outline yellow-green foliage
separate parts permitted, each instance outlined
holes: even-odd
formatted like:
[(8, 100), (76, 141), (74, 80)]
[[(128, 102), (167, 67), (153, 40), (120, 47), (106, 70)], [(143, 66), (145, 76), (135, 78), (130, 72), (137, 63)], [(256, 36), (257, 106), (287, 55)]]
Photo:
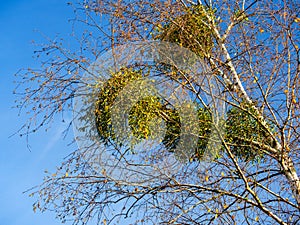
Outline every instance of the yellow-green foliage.
[(245, 104), (240, 104), (246, 111), (239, 108), (234, 107), (230, 109), (227, 113), (225, 139), (233, 153), (240, 158), (247, 160), (251, 160), (258, 159), (263, 157), (263, 152), (260, 147), (251, 143), (253, 141), (271, 146), (272, 140), (266, 129), (260, 124), (258, 120), (258, 116), (253, 108), (249, 105)]
[[(138, 101), (131, 109), (129, 113), (128, 122), (133, 136), (139, 141), (151, 138), (156, 130), (151, 130), (151, 122), (156, 121), (159, 117), (165, 122), (166, 128), (165, 134), (162, 143), (168, 151), (172, 152), (176, 147), (180, 140), (181, 129), (180, 116), (178, 111), (163, 99), (154, 95), (148, 96)], [(267, 145), (271, 145), (272, 141), (264, 127), (257, 121), (257, 116), (251, 106), (243, 104), (240, 106), (248, 110), (246, 111), (236, 107), (232, 107), (227, 113), (227, 117), (225, 125), (225, 141), (234, 155), (243, 160), (255, 160), (263, 157), (263, 153), (257, 145), (252, 145), (250, 141), (262, 142)], [(129, 83), (144, 76), (141, 70), (137, 71), (130, 68), (123, 68), (118, 72), (113, 74), (104, 87), (99, 91), (98, 100), (96, 103), (95, 113), (97, 129), (100, 138), (104, 143), (108, 144), (116, 141), (115, 135), (112, 129), (111, 118), (111, 108), (120, 91)], [(212, 117), (211, 112), (207, 109), (202, 109), (199, 104), (198, 109), (199, 128), (200, 127), (197, 149), (195, 150), (193, 158), (201, 160), (204, 153), (208, 148), (207, 144), (212, 130)], [(139, 143), (130, 143), (131, 147)], [(218, 156), (220, 156), (225, 149), (223, 148)]]
[(195, 152), (195, 157), (199, 159), (201, 159), (203, 155), (207, 149), (208, 139), (211, 133), (212, 120), (212, 116), (208, 109), (199, 108), (198, 110), (199, 126), (199, 137), (196, 151)]
[(96, 103), (95, 114), (97, 130), (101, 140), (107, 143), (112, 139), (112, 140), (116, 139), (112, 129), (111, 118), (111, 108), (120, 91), (130, 82), (142, 77), (142, 73), (133, 70), (129, 68), (122, 68), (118, 73), (113, 73), (111, 78), (107, 81), (104, 87), (103, 86), (99, 92), (98, 99)]
[[(159, 117), (164, 120), (167, 127), (165, 140), (163, 140), (167, 147), (173, 144), (167, 144), (176, 138), (170, 137), (174, 134), (174, 129), (179, 129), (180, 125), (180, 121), (178, 113), (162, 99), (156, 96), (147, 96), (136, 103), (129, 112), (128, 123), (131, 129), (131, 134), (139, 140), (147, 139), (154, 135), (151, 132), (151, 128), (150, 124)], [(143, 77), (142, 71), (135, 71), (130, 68), (123, 68), (120, 72), (112, 74), (112, 77), (107, 82), (105, 86), (100, 90), (96, 104), (95, 113), (97, 130), (101, 140), (106, 144), (110, 141), (115, 141), (115, 135), (112, 129), (111, 118), (111, 108), (115, 100), (120, 92), (126, 85), (135, 80)]]
[(201, 5), (197, 5), (187, 10), (181, 15), (175, 18), (171, 19), (163, 26), (159, 25), (157, 28), (157, 35), (155, 35), (154, 39), (166, 41), (173, 43), (175, 43), (192, 51), (201, 57), (207, 56), (211, 51), (213, 47), (213, 37), (212, 32), (210, 28), (210, 23), (207, 17), (208, 15), (213, 21), (214, 17), (214, 10), (205, 7)]
[(129, 117), (129, 124), (132, 131), (133, 135), (139, 139), (147, 139), (152, 136), (156, 135), (150, 132), (158, 132), (155, 130), (151, 130), (150, 124), (153, 120), (157, 120), (157, 118), (161, 118), (165, 122), (167, 130), (164, 139), (162, 140), (167, 148), (171, 148), (171, 146), (175, 140), (177, 135), (180, 131), (180, 119), (178, 114), (175, 109), (169, 108), (167, 106), (163, 99), (155, 96), (150, 96), (143, 99), (133, 106), (130, 112)]

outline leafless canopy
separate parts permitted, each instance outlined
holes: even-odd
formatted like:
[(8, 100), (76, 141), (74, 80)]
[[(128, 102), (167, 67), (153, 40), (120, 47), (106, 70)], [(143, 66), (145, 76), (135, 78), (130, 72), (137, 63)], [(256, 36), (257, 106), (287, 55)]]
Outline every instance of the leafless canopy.
[[(184, 46), (199, 55), (212, 72), (212, 76), (217, 82), (221, 94), (213, 97), (226, 104), (228, 108), (234, 107), (251, 116), (267, 133), (268, 138), (261, 140), (240, 136), (241, 142), (229, 142), (220, 135), (223, 150), (221, 155), (208, 163), (198, 160), (187, 163), (171, 176), (156, 175), (151, 183), (144, 183), (119, 180), (109, 175), (104, 168), (97, 170), (87, 162), (86, 154), (90, 149), (76, 150), (62, 164), (55, 173), (46, 176), (44, 182), (31, 194), (39, 196), (33, 209), (54, 210), (62, 221), (72, 220), (74, 224), (86, 224), (90, 221), (96, 224), (119, 224), (120, 219), (129, 218), (128, 223), (145, 224), (297, 224), (300, 219), (300, 187), (299, 114), (300, 104), (299, 93), (300, 51), (300, 3), (296, 0), (237, 1), (233, 0), (218, 1), (162, 0), (121, 0), (115, 1), (104, 0), (69, 3), (75, 12), (74, 31), (79, 44), (69, 50), (58, 42), (51, 41), (36, 53), (42, 60), (41, 68), (37, 70), (29, 69), (18, 74), (19, 85), (16, 91), (20, 96), (18, 105), (23, 112), (27, 111), (33, 116), (19, 132), (26, 135), (52, 123), (57, 114), (71, 112), (76, 90), (89, 85), (82, 78), (89, 66), (99, 58), (103, 52), (134, 41), (158, 40), (173, 41), (163, 29), (169, 28), (177, 30)], [(202, 24), (201, 32), (208, 32), (202, 35), (191, 29), (184, 16), (187, 11), (197, 6), (202, 8), (200, 17), (196, 10), (191, 12)], [(234, 149), (243, 149), (242, 143), (246, 143), (247, 147), (261, 152), (263, 156), (258, 159), (242, 159), (234, 153)], [(179, 79), (177, 75), (171, 78), (176, 80), (196, 95), (200, 85), (191, 78)], [(122, 151), (117, 147), (110, 146), (112, 151)], [(198, 43), (207, 35), (206, 43)], [(235, 129), (242, 129), (234, 123)]]

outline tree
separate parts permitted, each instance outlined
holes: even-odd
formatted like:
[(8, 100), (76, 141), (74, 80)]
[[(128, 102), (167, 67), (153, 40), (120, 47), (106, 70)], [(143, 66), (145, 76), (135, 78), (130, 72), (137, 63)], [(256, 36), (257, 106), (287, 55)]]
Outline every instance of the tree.
[[(86, 24), (87, 29), (82, 35), (80, 49), (75, 51), (65, 49), (57, 42), (52, 42), (36, 53), (45, 55), (46, 59), (41, 70), (28, 70), (20, 73), (20, 87), (28, 86), (20, 99), (19, 108), (29, 107), (32, 118), (20, 133), (27, 135), (51, 123), (55, 115), (72, 110), (72, 103), (80, 93), (79, 89), (90, 90), (92, 94), (84, 99), (83, 105), (94, 100), (95, 106), (76, 118), (82, 126), (78, 129), (88, 138), (95, 138), (123, 163), (130, 159), (153, 163), (171, 158), (175, 154), (178, 162), (170, 161), (171, 172), (165, 167), (159, 167), (158, 172), (136, 169), (131, 163), (117, 169), (122, 172), (129, 168), (128, 180), (108, 169), (109, 162), (104, 166), (94, 164), (95, 151), (90, 144), (73, 152), (55, 173), (46, 177), (44, 182), (31, 195), (40, 195), (33, 209), (54, 210), (62, 221), (71, 220), (76, 224), (85, 224), (94, 219), (99, 223), (113, 223), (124, 217), (136, 218), (136, 223), (147, 224), (297, 224), (300, 216), (299, 143), (299, 78), (300, 66), (299, 47), (300, 9), (298, 1), (196, 1), (121, 1), (113, 2), (105, 0), (73, 4), (77, 21)], [(192, 123), (184, 125), (180, 110), (163, 96), (148, 94), (132, 104), (128, 118), (133, 139), (124, 143), (122, 136), (113, 126), (115, 122), (122, 122), (117, 116), (112, 124), (113, 115), (120, 115), (113, 108), (127, 83), (133, 82), (130, 93), (137, 93), (137, 85), (146, 91), (150, 84), (134, 83), (157, 78), (165, 78), (187, 92), (189, 97), (194, 100), (192, 107), (197, 115), (197, 122), (191, 118)], [(153, 61), (149, 63), (128, 65), (109, 72), (108, 79), (103, 76), (93, 82), (83, 79), (83, 73), (89, 74), (93, 62), (102, 57), (101, 53), (110, 48), (114, 59), (121, 57), (120, 50), (124, 43), (149, 40), (164, 41), (192, 52), (193, 57), (185, 52), (175, 53), (169, 63)], [(186, 142), (183, 153), (176, 156), (176, 147), (184, 139), (181, 135), (184, 126), (198, 128), (193, 134), (197, 139), (192, 149)], [(158, 121), (165, 129), (159, 148), (150, 149), (153, 137), (153, 121)], [(192, 74), (188, 67), (193, 67), (198, 59), (207, 66), (208, 75), (199, 80), (200, 74)], [(218, 118), (213, 110), (214, 103), (224, 105), (226, 116)], [(211, 155), (209, 163), (204, 152), (213, 152), (215, 144), (219, 150)], [(211, 92), (203, 87), (203, 83), (214, 85), (215, 92)], [(177, 64), (183, 63), (190, 65), (184, 70)], [(95, 126), (97, 132), (89, 132), (89, 126)], [(205, 90), (211, 101), (202, 97)], [(157, 57), (165, 58), (162, 50)], [(136, 152), (137, 145), (142, 151)], [(151, 177), (148, 181), (142, 179)]]

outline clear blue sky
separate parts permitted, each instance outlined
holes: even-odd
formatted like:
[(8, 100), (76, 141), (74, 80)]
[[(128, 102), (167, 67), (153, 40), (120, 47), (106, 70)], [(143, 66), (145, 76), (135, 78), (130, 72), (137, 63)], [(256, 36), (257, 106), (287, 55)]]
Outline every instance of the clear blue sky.
[(0, 179), (0, 225), (53, 225), (62, 224), (55, 217), (54, 213), (33, 213), (32, 208), (33, 199), (29, 199), (28, 194), (22, 194), (23, 191), (41, 182), (44, 174), (44, 169), (52, 170), (60, 163), (70, 150), (66, 147), (68, 143), (61, 138), (61, 133), (64, 125), (59, 123), (54, 124), (53, 128), (47, 133), (40, 132), (36, 135), (31, 137), (31, 153), (26, 146), (26, 140), (17, 136), (9, 138), (22, 124), (26, 118), (24, 116), (18, 117), (16, 109), (12, 109), (15, 97), (11, 94), (14, 88), (14, 74), (21, 68), (36, 67), (40, 64), (32, 58), (33, 52), (36, 47), (31, 44), (32, 39), (41, 43), (45, 42), (41, 34), (34, 31), (37, 30), (52, 38), (58, 34), (66, 38), (71, 31), (71, 25), (67, 20), (73, 17), (72, 9), (66, 5), (67, 1), (63, 0), (0, 0), (0, 100), (0, 118), (1, 122), (0, 135)]

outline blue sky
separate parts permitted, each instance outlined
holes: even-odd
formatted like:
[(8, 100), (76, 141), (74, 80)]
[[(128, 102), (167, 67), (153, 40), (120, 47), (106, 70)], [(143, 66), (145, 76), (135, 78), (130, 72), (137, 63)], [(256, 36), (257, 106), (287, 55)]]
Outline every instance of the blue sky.
[(71, 25), (67, 20), (73, 17), (73, 12), (65, 0), (0, 0), (0, 101), (0, 121), (1, 119), (0, 138), (1, 147), (0, 154), (0, 175), (1, 179), (0, 184), (0, 225), (50, 225), (62, 224), (55, 217), (54, 213), (34, 213), (32, 209), (33, 199), (29, 198), (27, 194), (22, 194), (22, 192), (37, 184), (41, 183), (45, 169), (54, 170), (68, 153), (71, 149), (67, 147), (68, 142), (61, 139), (61, 133), (65, 125), (58, 122), (53, 125), (52, 129), (48, 133), (41, 132), (30, 137), (31, 153), (27, 148), (26, 138), (21, 138), (17, 135), (9, 138), (22, 124), (26, 119), (25, 114), (18, 118), (18, 111), (12, 108), (16, 97), (12, 94), (14, 87), (13, 81), (15, 80), (14, 74), (21, 68), (38, 67), (39, 63), (32, 56), (36, 47), (31, 44), (32, 40), (42, 44), (46, 42), (41, 33), (53, 38), (57, 35), (67, 38), (71, 30)]

